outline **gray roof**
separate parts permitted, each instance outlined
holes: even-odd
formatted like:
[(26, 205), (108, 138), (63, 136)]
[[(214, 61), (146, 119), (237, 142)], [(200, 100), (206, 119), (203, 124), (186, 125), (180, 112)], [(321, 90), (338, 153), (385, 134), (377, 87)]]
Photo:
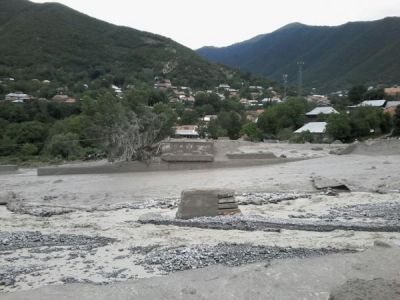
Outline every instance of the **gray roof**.
[(308, 131), (311, 133), (324, 133), (326, 129), (327, 123), (328, 122), (311, 122), (304, 125), (304, 126), (295, 131), (295, 133), (300, 133)]
[(316, 107), (311, 111), (306, 114), (308, 116), (316, 116), (320, 114), (325, 114), (327, 115), (331, 114), (335, 114), (339, 113), (332, 107)]
[(400, 101), (388, 101), (386, 104), (385, 108), (394, 107), (396, 107), (400, 105)]
[(380, 107), (384, 107), (387, 101), (385, 100), (368, 100), (364, 101), (360, 104), (358, 105), (361, 106), (365, 106)]

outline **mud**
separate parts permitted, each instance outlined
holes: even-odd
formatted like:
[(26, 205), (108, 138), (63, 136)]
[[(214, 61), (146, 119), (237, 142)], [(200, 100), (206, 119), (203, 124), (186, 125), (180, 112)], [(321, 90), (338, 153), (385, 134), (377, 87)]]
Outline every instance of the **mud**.
[(389, 300), (400, 299), (400, 281), (386, 280), (382, 278), (377, 278), (370, 280), (356, 279), (347, 281), (346, 283), (341, 286), (336, 288), (330, 295), (329, 300), (360, 300), (358, 299), (367, 300)]

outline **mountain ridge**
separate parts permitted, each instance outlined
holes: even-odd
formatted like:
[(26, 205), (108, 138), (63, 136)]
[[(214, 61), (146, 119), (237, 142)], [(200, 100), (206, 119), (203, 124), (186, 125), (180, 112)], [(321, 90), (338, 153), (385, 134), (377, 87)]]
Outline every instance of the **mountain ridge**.
[[(211, 60), (222, 64), (269, 77), (276, 80), (281, 80), (283, 74), (288, 74), (293, 84), (297, 78), (297, 60), (305, 61), (304, 74), (304, 82), (307, 87), (332, 88), (348, 87), (355, 84), (396, 83), (400, 75), (400, 53), (396, 50), (400, 45), (400, 17), (389, 17), (376, 21), (349, 22), (338, 26), (312, 26), (295, 23), (289, 24), (271, 33), (257, 36), (257, 40), (250, 39), (227, 47), (217, 48), (204, 47), (197, 50), (198, 53)], [(370, 74), (375, 72), (379, 69), (379, 74)]]
[(61, 83), (75, 81), (81, 82), (112, 77), (112, 81), (119, 84), (123, 81), (132, 84), (139, 82), (150, 82), (157, 76), (166, 76), (176, 84), (197, 87), (209, 87), (218, 82), (224, 82), (239, 76), (237, 71), (210, 62), (193, 51), (167, 37), (123, 26), (117, 26), (89, 16), (58, 3), (34, 3), (27, 0), (0, 0), (0, 77), (12, 77), (27, 79), (56, 79)]

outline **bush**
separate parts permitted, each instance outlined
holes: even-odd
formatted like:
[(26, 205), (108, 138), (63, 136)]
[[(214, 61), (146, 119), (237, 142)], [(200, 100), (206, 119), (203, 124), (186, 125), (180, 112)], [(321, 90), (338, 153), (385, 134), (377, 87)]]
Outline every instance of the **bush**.
[(292, 143), (313, 143), (315, 140), (315, 138), (313, 134), (309, 131), (305, 131), (305, 132), (293, 134), (289, 141)]
[(27, 143), (28, 144), (24, 144), (21, 149), (21, 154), (25, 156), (33, 156), (38, 154), (39, 150), (37, 146), (33, 144)]
[(243, 125), (241, 130), (240, 133), (241, 136), (246, 136), (246, 139), (251, 141), (256, 142), (260, 141), (262, 138), (262, 133), (255, 123), (248, 123), (244, 125)]
[(50, 141), (47, 145), (46, 149), (51, 155), (55, 156), (59, 156), (66, 159), (75, 159), (83, 156), (83, 150), (78, 141), (79, 137), (78, 135), (71, 133), (65, 134), (58, 134), (53, 136)]
[(345, 141), (349, 139), (351, 135), (351, 129), (350, 125), (349, 120), (346, 115), (342, 114), (332, 114), (328, 119), (326, 130), (326, 133), (335, 140), (338, 140)]

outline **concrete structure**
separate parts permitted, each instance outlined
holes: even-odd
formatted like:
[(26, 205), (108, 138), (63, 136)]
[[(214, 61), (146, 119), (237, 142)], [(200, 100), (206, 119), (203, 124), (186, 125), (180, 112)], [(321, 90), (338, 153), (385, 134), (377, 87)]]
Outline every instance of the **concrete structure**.
[(198, 140), (172, 140), (164, 142), (161, 149), (162, 153), (161, 158), (163, 161), (172, 162), (212, 162), (214, 159), (214, 145), (212, 141)]
[(226, 215), (240, 213), (238, 206), (234, 198), (234, 190), (221, 190), (217, 189), (215, 190), (187, 190), (182, 192), (181, 197), (181, 201), (176, 214), (176, 218), (181, 219), (189, 219), (199, 217), (214, 217), (220, 215)]
[(18, 166), (16, 165), (0, 165), (0, 173), (7, 173), (14, 172), (18, 170)]
[(276, 159), (277, 157), (276, 155), (271, 152), (263, 152), (259, 153), (229, 153), (225, 155), (230, 159)]

